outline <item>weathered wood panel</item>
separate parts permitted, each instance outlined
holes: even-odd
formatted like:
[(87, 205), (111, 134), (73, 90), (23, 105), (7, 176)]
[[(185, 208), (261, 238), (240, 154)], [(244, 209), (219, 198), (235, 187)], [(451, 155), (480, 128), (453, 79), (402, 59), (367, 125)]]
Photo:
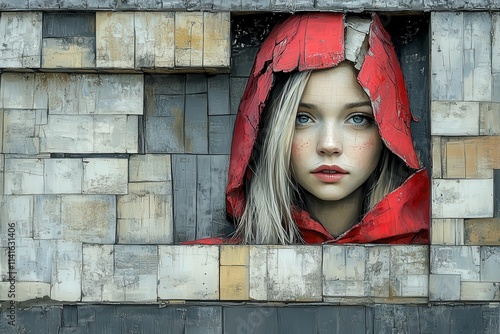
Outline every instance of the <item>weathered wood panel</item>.
[(42, 18), (42, 12), (2, 12), (0, 18), (0, 36), (2, 36), (2, 43), (0, 47), (0, 68), (39, 68), (41, 59)]
[(431, 29), (432, 33), (431, 56), (431, 83), (432, 91), (431, 96), (432, 100), (440, 100), (459, 101), (463, 100), (463, 68), (464, 58), (463, 54), (464, 14), (460, 12), (433, 12), (431, 15)]
[(45, 159), (44, 172), (44, 194), (82, 194), (82, 186), (84, 166), (81, 159)]
[(142, 155), (131, 155), (129, 159), (129, 182), (143, 182), (150, 181), (154, 182), (171, 181), (171, 155), (149, 154)]
[(197, 174), (197, 167), (196, 156), (182, 155), (174, 155), (172, 158), (173, 180), (174, 212), (175, 242), (187, 241), (196, 239), (196, 205), (197, 201), (196, 194), (196, 179), (192, 176)]
[(174, 42), (174, 34), (175, 30), (174, 21), (174, 13), (164, 12), (135, 12), (135, 68), (174, 68), (174, 61), (175, 51)]
[(216, 75), (218, 76), (208, 77), (208, 115), (226, 115), (230, 114), (230, 83), (228, 75)]
[(431, 135), (437, 135), (456, 136), (463, 135), (479, 135), (479, 120), (480, 110), (478, 102), (458, 102), (436, 101), (432, 101), (431, 106)]
[(460, 292), (461, 278), (460, 274), (430, 274), (429, 277), (429, 301), (456, 301), (460, 299)]
[(184, 149), (185, 153), (189, 153), (208, 154), (208, 117), (207, 94), (191, 94), (186, 96), (184, 127)]
[(106, 244), (115, 242), (116, 234), (116, 197), (112, 195), (67, 195), (61, 197), (61, 223), (63, 226), (63, 236), (64, 240)]
[(82, 193), (87, 194), (127, 194), (128, 172), (128, 159), (83, 159), (83, 170)]
[[(315, 260), (321, 257), (322, 247), (300, 246), (288, 247), (270, 246), (267, 250), (267, 293), (269, 301), (318, 301), (322, 300), (321, 277), (321, 263)], [(251, 266), (250, 271), (254, 270)]]
[(3, 124), (5, 129), (3, 132), (3, 153), (24, 154), (37, 154), (39, 151), (39, 138), (35, 136), (36, 114), (36, 110), (24, 110), (6, 109), (2, 111), (4, 117), (0, 116), (3, 120)]
[(34, 109), (34, 103), (33, 99), (35, 94), (35, 75), (32, 73), (1, 73), (0, 92), (0, 107), (7, 109)]
[(50, 298), (57, 301), (74, 302), (80, 301), (81, 297), (82, 273), (82, 242), (75, 242), (59, 240), (55, 242), (55, 262), (54, 271), (52, 275), (51, 284)]
[(44, 38), (42, 46), (42, 68), (73, 68), (77, 69), (84, 68), (96, 68), (96, 62), (95, 37), (66, 37), (64, 38)]
[(97, 302), (110, 299), (105, 297), (113, 287), (111, 284), (111, 278), (113, 274), (114, 267), (113, 252), (113, 245), (83, 244), (82, 257), (82, 301)]
[(500, 246), (500, 218), (485, 218), (483, 219), (466, 219), (465, 222), (464, 232), (465, 242), (466, 245), (493, 245)]
[(98, 68), (134, 69), (134, 49), (135, 45), (134, 36), (134, 13), (128, 12), (96, 12), (96, 64)]
[(230, 15), (226, 12), (220, 12), (216, 13), (204, 12), (203, 15), (203, 67), (206, 68), (229, 67), (230, 63), (230, 55), (231, 51), (230, 38)]
[(42, 29), (43, 38), (80, 37), (95, 37), (95, 14), (82, 12), (76, 13), (66, 13), (46, 12), (43, 17), (43, 31)]
[[(186, 74), (186, 85), (185, 83), (186, 90), (186, 94), (201, 94), (206, 93), (208, 92), (207, 81), (207, 78), (205, 74)], [(210, 95), (208, 98), (210, 104)], [(212, 77), (212, 78), (216, 78), (217, 76)], [(211, 78), (208, 79), (209, 81)]]
[(132, 302), (137, 302), (156, 301), (157, 297), (157, 293), (156, 289), (157, 283), (158, 261), (158, 251), (157, 246), (131, 245), (114, 245), (114, 277), (120, 277), (123, 281), (123, 288), (125, 297), (123, 301)]
[(430, 259), (430, 270), (431, 274), (443, 274), (460, 275), (462, 281), (480, 281), (480, 247), (476, 246), (431, 246)]
[(129, 183), (128, 188), (128, 195), (117, 196), (117, 234), (119, 243), (144, 244), (167, 244), (172, 243), (173, 239), (172, 196), (172, 185), (170, 181), (165, 182), (145, 182)]
[(500, 103), (480, 103), (480, 135), (500, 135)]
[(8, 244), (8, 235), (9, 224), (15, 224), (15, 236), (22, 238), (30, 238), (33, 234), (33, 196), (2, 196), (0, 199), (0, 207), (2, 210), (0, 213), (0, 230), (2, 234), (0, 237), (0, 245), (6, 247)]
[[(167, 246), (161, 245), (157, 247), (159, 251), (158, 288), (158, 297), (162, 299), (178, 299), (211, 300), (219, 298), (219, 246)], [(193, 275), (194, 271), (198, 274)]]
[(199, 12), (177, 12), (175, 15), (175, 66), (180, 67), (203, 67), (203, 31), (204, 27), (203, 20), (203, 13)]
[(443, 219), (433, 218), (431, 225), (431, 244), (448, 245), (464, 245), (464, 219)]
[(464, 13), (464, 57), (463, 78), (464, 100), (469, 101), (491, 101), (492, 93), (491, 89), (492, 87), (492, 48), (491, 50), (492, 43), (491, 36), (492, 22), (491, 14), (487, 12), (475, 13)]
[(500, 283), (486, 282), (462, 282), (460, 292), (461, 293), (460, 300), (467, 301), (500, 301)]
[(5, 182), (4, 189), (6, 195), (39, 194), (44, 194), (44, 160), (38, 159), (5, 159), (4, 182)]
[(432, 182), (432, 218), (471, 218), (492, 217), (493, 213), (493, 179), (466, 179), (458, 180), (452, 179), (448, 180), (442, 179), (434, 179)]
[(19, 281), (38, 282), (51, 283), (52, 274), (54, 267), (54, 261), (56, 250), (55, 240), (35, 240), (31, 238), (16, 238), (16, 277)]

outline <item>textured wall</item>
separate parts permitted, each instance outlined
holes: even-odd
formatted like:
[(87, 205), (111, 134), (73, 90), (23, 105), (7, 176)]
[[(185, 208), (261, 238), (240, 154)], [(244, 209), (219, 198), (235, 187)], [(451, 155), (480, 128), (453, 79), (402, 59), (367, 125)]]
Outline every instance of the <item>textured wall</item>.
[[(420, 121), (414, 136), (421, 160), (432, 168), (432, 246), (322, 246), (306, 247), (248, 246), (180, 246), (172, 244), (231, 231), (224, 214), (224, 192), (232, 124), (259, 38), (234, 33), (235, 41), (230, 51), (230, 13), (168, 11), (168, 9), (203, 8), (204, 3), (172, 2), (172, 7), (163, 4), (164, 11), (73, 12), (5, 11), (0, 14), (0, 213), (0, 300), (9, 302), (9, 238), (15, 237), (16, 300), (33, 304), (36, 297), (62, 302), (95, 302), (152, 303), (162, 300), (317, 302), (345, 304), (455, 302), (495, 302), (491, 308), (468, 305), (460, 308), (419, 307), (419, 330), (424, 332), (431, 315), (473, 311), (477, 327), (496, 326), (484, 314), (497, 314), (500, 291), (500, 12), (431, 12), (431, 36), (425, 34), (415, 39), (424, 25), (420, 17), (387, 17), (388, 29), (396, 33), (400, 22), (408, 18), (409, 33), (400, 35), (399, 50), (414, 108)], [(0, 9), (96, 9), (97, 2), (25, 1), (25, 7), (2, 1)], [(77, 328), (81, 319), (88, 327), (99, 307), (85, 306), (74, 309), (53, 308), (48, 312), (60, 320), (62, 311)], [(279, 9), (286, 11), (311, 6), (310, 2), (267, 2), (251, 9)], [(126, 9), (153, 9), (158, 2), (135, 2)], [(99, 2), (100, 9), (125, 9), (124, 3)], [(377, 305), (400, 313), (409, 312), (408, 306)], [(217, 314), (250, 311), (215, 306)], [(417, 8), (449, 8), (452, 4), (435, 2)], [(20, 320), (37, 317), (36, 313), (19, 309)], [(420, 49), (430, 39), (431, 63), (427, 66), (427, 50)], [(429, 145), (427, 118), (430, 122), (432, 152), (426, 152)], [(367, 4), (366, 8), (393, 8), (387, 4)], [(479, 9), (495, 3), (461, 4)], [(278, 18), (265, 14), (262, 22), (273, 22)], [(426, 95), (430, 76), (430, 116)], [(315, 318), (319, 309), (311, 307), (310, 316)], [(244, 15), (233, 21), (243, 25)], [(395, 2), (394, 8), (410, 9)], [(236, 324), (224, 323), (227, 330)], [(233, 6), (233, 2), (221, 4), (217, 6)], [(409, 29), (419, 21), (419, 29)]]

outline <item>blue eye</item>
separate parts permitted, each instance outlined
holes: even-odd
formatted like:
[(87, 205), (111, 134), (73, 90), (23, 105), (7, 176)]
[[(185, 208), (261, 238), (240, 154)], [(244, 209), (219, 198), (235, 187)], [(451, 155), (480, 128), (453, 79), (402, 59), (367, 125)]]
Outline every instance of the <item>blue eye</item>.
[(311, 121), (311, 117), (305, 114), (297, 114), (296, 119), (296, 124), (301, 125), (303, 125), (309, 123)]
[(350, 117), (346, 122), (355, 126), (365, 126), (374, 123), (374, 122), (373, 118), (367, 115), (362, 114), (358, 114)]

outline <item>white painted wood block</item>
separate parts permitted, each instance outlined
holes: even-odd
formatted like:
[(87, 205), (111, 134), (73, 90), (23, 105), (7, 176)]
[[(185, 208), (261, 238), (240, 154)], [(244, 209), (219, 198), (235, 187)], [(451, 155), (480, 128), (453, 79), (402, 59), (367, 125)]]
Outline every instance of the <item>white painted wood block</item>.
[(60, 115), (49, 115), (48, 124), (40, 126), (40, 152), (81, 153), (94, 153), (93, 116), (87, 115), (78, 116)]
[[(42, 298), (46, 297), (51, 298), (50, 289), (51, 285), (49, 283), (39, 282), (15, 282), (15, 298), (14, 300), (18, 302), (22, 301), (33, 300), (38, 298)], [(8, 297), (8, 293), (10, 286), (10, 282), (0, 282), (0, 300), (8, 300), (12, 299)]]
[(116, 231), (116, 197), (113, 195), (67, 195), (62, 196), (61, 207), (61, 221), (63, 225), (63, 236), (64, 240), (85, 242), (90, 243), (114, 243)]
[(50, 114), (113, 114), (122, 115), (135, 114), (139, 115), (143, 113), (143, 74), (105, 74), (101, 75), (93, 74), (76, 74), (50, 73), (48, 74), (39, 74), (38, 76), (44, 75), (45, 87), (39, 88), (47, 90), (49, 110)]
[(31, 73), (1, 73), (0, 90), (0, 107), (7, 109), (34, 109), (35, 78), (35, 74)]
[(175, 12), (175, 66), (184, 67), (202, 67), (203, 63), (203, 31), (204, 27), (203, 20), (203, 12)]
[(492, 73), (500, 73), (500, 12), (491, 12), (492, 18)]
[(114, 261), (113, 256), (114, 250), (113, 245), (105, 245), (83, 244), (82, 259), (83, 257), (82, 272), (82, 302), (98, 302), (103, 301), (103, 295), (107, 293), (112, 287), (112, 277), (114, 269)]
[(483, 246), (480, 251), (481, 253), (481, 281), (500, 282), (500, 247), (491, 247)]
[(48, 124), (40, 126), (40, 152), (77, 153), (137, 153), (138, 147), (138, 116), (79, 115), (77, 116), (71, 115), (49, 115)]
[(3, 111), (4, 117), (4, 124), (5, 130), (3, 134), (3, 151), (4, 153), (33, 155), (39, 153), (39, 138), (35, 136), (36, 112), (35, 110), (22, 110), (8, 109)]
[(432, 182), (432, 218), (470, 218), (493, 217), (493, 179), (434, 179)]
[(204, 19), (203, 38), (203, 67), (207, 68), (214, 67), (229, 67), (230, 65), (231, 42), (230, 23), (230, 12), (219, 12), (217, 13), (205, 12), (203, 14)]
[(128, 172), (128, 159), (98, 159), (90, 158), (88, 159), (83, 159), (83, 178), (82, 193), (87, 194), (127, 194)]
[(151, 181), (155, 182), (162, 181), (171, 181), (171, 157), (167, 154), (145, 154), (143, 155), (131, 155), (129, 161), (129, 182), (140, 182)]
[(391, 257), (390, 264), (391, 278), (394, 277), (412, 275), (427, 275), (429, 272), (429, 252), (427, 246), (415, 245), (407, 245), (403, 246), (399, 245), (395, 245), (391, 247)]
[(144, 76), (141, 74), (118, 74), (114, 75), (108, 74), (98, 76), (98, 85), (96, 95), (96, 112), (99, 114), (137, 115), (142, 115), (144, 106)]
[(15, 238), (31, 238), (33, 235), (33, 215), (34, 209), (33, 200), (33, 196), (3, 196), (3, 200), (0, 203), (1, 212), (0, 213), (0, 232), (2, 233), (0, 236), (0, 245), (7, 245), (7, 240), (9, 235), (8, 231), (12, 224), (14, 224), (15, 234)]
[(95, 49), (95, 37), (80, 37), (48, 38), (43, 38), (42, 44), (42, 67), (51, 69), (60, 68), (73, 68), (77, 69), (86, 68), (96, 68)]
[(444, 274), (461, 275), (461, 281), (480, 281), (480, 246), (431, 246), (430, 266), (431, 274)]
[(404, 275), (400, 276), (391, 277), (391, 290), (392, 296), (397, 297), (427, 297), (429, 289), (428, 284), (429, 279), (427, 275)]
[(148, 301), (152, 302), (157, 300), (157, 283), (158, 261), (158, 253), (157, 246), (129, 245), (114, 245), (114, 276), (122, 276), (124, 283), (124, 289), (125, 301), (144, 302)]
[(464, 20), (462, 12), (433, 12), (431, 15), (431, 29), (432, 33), (431, 52), (431, 88), (431, 100), (450, 100), (459, 101), (463, 100), (463, 33)]
[(464, 245), (464, 219), (442, 219), (436, 218), (432, 219), (431, 234), (431, 244), (442, 245)]
[(492, 26), (491, 14), (488, 12), (464, 12), (464, 76), (464, 100), (473, 101), (491, 101), (492, 94), (492, 71), (491, 46), (492, 42), (490, 33)]
[(368, 51), (368, 36), (370, 25), (371, 20), (355, 17), (346, 17), (345, 52), (345, 59), (350, 61), (354, 63), (356, 69), (360, 69), (364, 61), (364, 59)]
[(96, 115), (94, 118), (94, 142), (93, 153), (138, 153), (138, 142), (139, 138), (138, 133), (138, 116), (118, 116)]
[(82, 285), (82, 243), (62, 240), (57, 240), (55, 243), (56, 248), (55, 263), (54, 270), (52, 274), (50, 299), (61, 301), (72, 302), (80, 301), (81, 297)]
[(325, 245), (323, 248), (323, 295), (331, 297), (358, 297), (365, 296), (365, 278), (368, 273), (365, 271), (366, 253), (366, 248), (363, 246), (343, 246)]
[(135, 12), (135, 68), (174, 68), (174, 62), (175, 50), (174, 41), (174, 35), (175, 29), (173, 12)]
[(33, 234), (33, 238), (38, 239), (63, 239), (63, 225), (61, 221), (61, 196), (53, 195), (34, 195), (34, 209)]
[(40, 68), (42, 39), (42, 12), (2, 12), (0, 19), (0, 36), (2, 36), (2, 42), (0, 45), (0, 68)]
[(467, 301), (500, 301), (500, 283), (486, 282), (461, 282), (460, 296), (460, 300)]
[(455, 301), (460, 299), (461, 274), (430, 274), (429, 277), (429, 301)]
[(16, 238), (16, 264), (17, 278), (19, 281), (40, 282), (50, 283), (52, 278), (52, 274), (54, 267), (54, 260), (56, 252), (55, 240), (35, 240), (31, 238)]
[(268, 281), (267, 264), (268, 246), (261, 246), (258, 245), (254, 246), (250, 246), (249, 271), (249, 296), (251, 300), (259, 300), (266, 301), (268, 298)]
[(271, 246), (268, 248), (267, 265), (267, 272), (269, 276), (267, 289), (269, 301), (322, 301), (321, 266), (321, 262), (322, 250), (320, 246), (293, 246)]
[(129, 183), (129, 195), (117, 196), (117, 214), (118, 242), (123, 243), (167, 244), (173, 242), (172, 196), (172, 186), (170, 181), (166, 182), (155, 182)]
[(390, 253), (391, 247), (387, 246), (372, 246), (366, 248), (367, 254), (365, 269), (367, 274), (366, 276), (365, 287), (366, 295), (370, 296), (387, 298), (390, 294)]
[(98, 68), (107, 68), (130, 69), (134, 68), (134, 53), (135, 49), (134, 36), (134, 12), (96, 12), (96, 64)]
[(431, 135), (445, 135), (449, 136), (468, 135), (479, 135), (479, 128), (480, 106), (479, 102), (460, 102), (438, 101), (431, 101)]
[(5, 160), (3, 154), (0, 154), (0, 195), (1, 197), (4, 193), (4, 160)]
[(83, 168), (82, 159), (45, 159), (45, 194), (81, 194), (82, 190)]
[[(492, 136), (495, 135), (500, 135), (500, 103), (480, 103), (480, 135)], [(500, 79), (500, 72), (499, 77)]]
[(159, 270), (158, 297), (162, 299), (203, 300), (213, 300), (219, 298), (219, 247), (202, 245), (178, 246), (159, 245)]
[(5, 184), (4, 188), (7, 195), (14, 194), (14, 195), (35, 194), (43, 194), (44, 190), (44, 159), (5, 159), (5, 170), (4, 172)]

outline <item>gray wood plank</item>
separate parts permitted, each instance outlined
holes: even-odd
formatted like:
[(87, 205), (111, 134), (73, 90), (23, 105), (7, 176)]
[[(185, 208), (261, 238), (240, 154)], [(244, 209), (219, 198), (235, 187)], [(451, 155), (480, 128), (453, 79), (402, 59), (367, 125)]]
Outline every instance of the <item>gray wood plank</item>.
[(207, 94), (191, 94), (186, 96), (184, 129), (185, 133), (184, 144), (185, 152), (189, 153), (208, 154), (208, 125), (207, 102)]
[(43, 14), (42, 36), (43, 38), (52, 37), (95, 37), (95, 13), (64, 13), (66, 14), (51, 12)]
[(244, 77), (248, 77), (254, 62), (256, 54), (259, 49), (259, 46), (246, 46), (244, 47), (233, 47), (232, 52), (231, 72), (231, 76), (236, 77), (242, 76)]
[(196, 156), (190, 155), (172, 155), (173, 184), (173, 191), (174, 231), (174, 241), (177, 243), (184, 241), (193, 240), (196, 238), (196, 206), (197, 202), (196, 193), (197, 183), (196, 179), (197, 171), (197, 160)]
[(230, 154), (232, 136), (234, 125), (235, 119), (235, 115), (225, 115), (221, 116), (209, 116), (209, 154)]
[(496, 169), (493, 171), (494, 187), (494, 212), (493, 216), (496, 217), (500, 217), (500, 169)]
[(231, 114), (237, 114), (238, 108), (245, 89), (248, 78), (238, 77), (231, 77), (230, 80), (230, 96)]
[(456, 334), (483, 334), (482, 313), (481, 306), (477, 305), (468, 305), (464, 306), (461, 305), (453, 307), (449, 320), (450, 322), (450, 332)]
[(325, 306), (318, 308), (318, 334), (355, 334), (367, 332), (367, 327), (365, 310), (366, 306)]
[(229, 155), (212, 155), (210, 158), (210, 166), (211, 178), (210, 183), (211, 197), (212, 235), (227, 235), (235, 229), (232, 223), (228, 221), (226, 214), (225, 192), (227, 183), (229, 160)]
[(186, 77), (186, 94), (192, 94), (207, 93), (207, 79), (205, 75), (203, 74), (187, 74)]
[(279, 332), (283, 333), (292, 334), (318, 334), (318, 328), (317, 319), (318, 315), (317, 307), (283, 307), (278, 309), (278, 324)]
[(230, 114), (230, 93), (229, 75), (219, 75), (208, 78), (208, 115), (225, 115)]
[(64, 305), (62, 311), (62, 326), (65, 327), (77, 327), (78, 325), (78, 307), (75, 305)]
[(197, 199), (196, 214), (197, 212), (196, 235), (196, 239), (204, 238), (213, 236), (212, 223), (212, 217), (211, 200), (212, 196), (211, 187), (212, 186), (211, 179), (211, 160), (209, 155), (199, 155), (197, 158), (197, 186), (196, 191)]
[[(277, 308), (273, 307), (251, 307), (246, 306), (242, 307), (224, 307), (224, 333), (234, 333), (257, 334), (271, 334), (280, 333), (278, 325), (278, 315)], [(283, 333), (287, 333), (282, 331), (281, 331)]]

